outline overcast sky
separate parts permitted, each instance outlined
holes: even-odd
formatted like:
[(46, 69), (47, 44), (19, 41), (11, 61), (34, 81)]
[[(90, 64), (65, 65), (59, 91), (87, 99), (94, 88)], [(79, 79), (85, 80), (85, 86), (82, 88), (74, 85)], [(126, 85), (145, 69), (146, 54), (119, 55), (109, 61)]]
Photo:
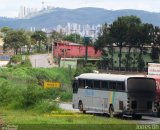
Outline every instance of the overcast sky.
[(144, 10), (154, 12), (160, 12), (160, 0), (0, 0), (0, 16), (15, 17), (16, 17), (18, 16), (18, 12), (20, 8), (20, 6), (24, 6), (32, 8), (36, 8), (38, 9), (42, 8), (42, 1), (44, 1), (44, 4), (45, 6), (50, 5), (56, 7), (61, 7), (73, 9), (75, 8), (86, 7), (96, 7), (108, 9), (112, 10), (125, 9), (133, 9)]

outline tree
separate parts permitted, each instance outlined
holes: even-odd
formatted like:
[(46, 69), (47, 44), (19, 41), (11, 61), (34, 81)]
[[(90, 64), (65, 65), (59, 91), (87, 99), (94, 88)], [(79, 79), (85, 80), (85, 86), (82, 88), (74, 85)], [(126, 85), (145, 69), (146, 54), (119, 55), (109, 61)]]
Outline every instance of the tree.
[(121, 69), (121, 65), (122, 53), (122, 49), (125, 45), (126, 47), (126, 36), (128, 28), (127, 27), (125, 20), (127, 18), (123, 17), (118, 17), (118, 19), (113, 22), (110, 26), (110, 34), (112, 38), (114, 44), (115, 43), (116, 45), (119, 49), (119, 55), (118, 53), (119, 61), (119, 70)]
[(38, 43), (38, 52), (42, 51), (41, 50), (41, 44), (46, 44), (47, 40), (47, 36), (45, 32), (41, 31), (35, 31), (31, 37), (33, 41), (34, 40), (37, 45)]
[(30, 31), (26, 31), (26, 34), (28, 42), (25, 44), (27, 47), (27, 52), (29, 55), (30, 52), (30, 48), (31, 50), (32, 45), (34, 45), (34, 39), (31, 38), (31, 37), (33, 34), (34, 33)]
[[(14, 49), (15, 54), (19, 53), (18, 52), (18, 50), (21, 50), (21, 47), (27, 44), (28, 44), (29, 41), (27, 36), (24, 30), (13, 30), (8, 32), (7, 32), (4, 38), (4, 48), (10, 48)], [(21, 51), (20, 52), (21, 54)]]
[[(113, 68), (113, 64), (114, 66), (113, 61), (113, 55), (114, 51), (112, 39), (110, 33), (110, 28), (107, 24), (106, 22), (102, 27), (102, 29), (101, 29), (97, 39), (94, 45), (94, 47), (97, 53), (98, 50), (102, 52), (102, 61), (103, 63), (107, 63), (107, 64), (112, 66), (112, 70)], [(105, 52), (108, 50), (108, 53)], [(108, 56), (111, 55), (111, 57)]]
[(160, 41), (160, 28), (156, 26), (155, 28), (154, 26), (154, 30), (152, 40), (152, 46), (151, 55), (150, 55), (152, 60), (155, 62), (159, 62), (159, 55), (160, 47), (159, 49)]
[(127, 17), (122, 17), (124, 18), (124, 22), (125, 22), (127, 27), (126, 42), (126, 44), (127, 42), (126, 47), (128, 47), (128, 52), (125, 56), (126, 62), (125, 61), (126, 69), (127, 71), (130, 67), (132, 63), (132, 59), (133, 59), (131, 56), (131, 50), (134, 46), (135, 48), (138, 42), (138, 39), (139, 35), (138, 30), (142, 23), (140, 19), (141, 18), (139, 18), (135, 16), (125, 16)]
[(82, 37), (78, 34), (74, 33), (75, 34), (71, 34), (64, 37), (64, 41), (65, 40), (76, 43), (82, 43), (83, 42), (83, 38), (80, 38)]
[(10, 31), (13, 31), (13, 29), (9, 27), (6, 26), (6, 27), (1, 28), (0, 31), (4, 34), (5, 34)]
[(59, 42), (59, 41), (63, 40), (64, 36), (63, 34), (56, 31), (52, 31), (51, 34), (50, 38), (55, 42)]

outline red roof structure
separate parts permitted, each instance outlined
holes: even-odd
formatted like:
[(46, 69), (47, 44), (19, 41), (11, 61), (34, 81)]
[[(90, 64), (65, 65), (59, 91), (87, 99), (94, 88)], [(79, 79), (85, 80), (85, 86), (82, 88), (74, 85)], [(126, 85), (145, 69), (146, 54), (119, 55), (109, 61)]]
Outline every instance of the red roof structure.
[[(67, 41), (63, 41), (63, 42), (54, 43), (53, 50), (53, 54), (55, 57), (68, 58), (80, 58), (85, 57), (86, 50), (86, 46), (82, 45), (83, 44), (72, 43)], [(88, 46), (88, 57), (91, 58), (99, 58), (101, 57), (101, 53), (99, 50), (96, 54), (95, 51), (95, 50), (93, 46)]]

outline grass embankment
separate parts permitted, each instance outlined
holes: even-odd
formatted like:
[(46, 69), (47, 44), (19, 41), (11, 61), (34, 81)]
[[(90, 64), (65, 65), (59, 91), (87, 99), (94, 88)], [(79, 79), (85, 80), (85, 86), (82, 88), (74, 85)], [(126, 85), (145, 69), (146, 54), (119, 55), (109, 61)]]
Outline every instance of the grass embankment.
[(31, 111), (19, 110), (20, 111), (14, 110), (8, 110), (1, 108), (0, 110), (2, 114), (2, 116), (4, 120), (8, 124), (28, 124), (26, 125), (33, 124), (69, 124), (131, 124), (131, 122), (124, 120), (119, 120), (121, 119), (103, 117), (91, 115), (85, 114), (85, 115), (80, 113), (76, 113), (65, 111), (54, 112), (54, 111), (50, 113), (39, 114), (34, 112), (35, 111), (29, 110)]
[[(60, 97), (60, 101), (71, 101), (72, 93), (71, 84), (71, 80), (75, 72), (69, 69), (57, 68), (46, 69), (42, 68), (32, 68), (27, 58), (26, 61), (22, 62), (18, 65), (9, 65), (9, 67), (5, 69), (0, 69), (0, 118), (7, 124), (27, 124), (25, 125), (32, 124), (88, 124), (130, 124), (130, 121), (128, 121), (103, 117), (99, 117), (91, 115), (83, 115), (79, 113), (67, 112), (59, 108), (58, 102), (54, 101), (57, 97)], [(58, 81), (62, 83), (62, 87), (58, 89), (43, 89), (43, 81)], [(35, 129), (40, 129), (38, 125), (37, 125)], [(61, 128), (63, 129), (67, 127)], [(74, 129), (74, 127), (70, 129)]]

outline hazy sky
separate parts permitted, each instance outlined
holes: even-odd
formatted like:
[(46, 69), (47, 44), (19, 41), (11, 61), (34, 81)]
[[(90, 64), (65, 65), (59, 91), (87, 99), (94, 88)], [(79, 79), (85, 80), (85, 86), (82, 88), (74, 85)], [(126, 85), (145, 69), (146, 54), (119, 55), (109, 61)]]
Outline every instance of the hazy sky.
[(45, 5), (44, 3), (45, 6), (49, 5), (57, 7), (62, 7), (69, 8), (74, 9), (72, 8), (89, 7), (96, 7), (108, 9), (114, 10), (123, 9), (133, 9), (144, 10), (154, 12), (160, 12), (160, 0), (4, 0), (0, 0), (0, 16), (15, 17), (19, 16), (18, 15), (18, 12), (20, 8), (20, 6), (23, 6), (35, 8), (39, 9), (42, 8), (42, 1), (44, 1)]

